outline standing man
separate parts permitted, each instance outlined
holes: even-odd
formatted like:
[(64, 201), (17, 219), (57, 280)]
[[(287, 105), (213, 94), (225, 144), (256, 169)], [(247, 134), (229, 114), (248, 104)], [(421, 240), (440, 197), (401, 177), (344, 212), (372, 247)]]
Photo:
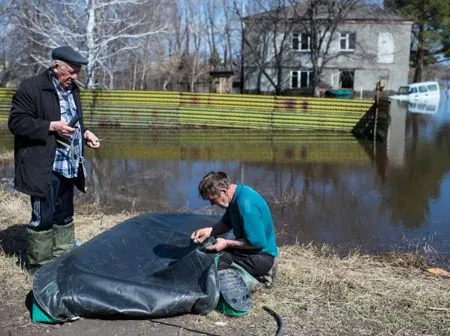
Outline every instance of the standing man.
[(235, 240), (217, 238), (215, 244), (206, 248), (212, 251), (222, 251), (218, 264), (218, 270), (226, 269), (234, 262), (256, 278), (267, 275), (274, 264), (274, 258), (278, 256), (274, 227), (270, 210), (265, 200), (254, 190), (248, 186), (233, 184), (227, 174), (223, 172), (210, 172), (200, 181), (198, 189), (202, 198), (210, 201), (211, 205), (215, 204), (226, 209), (222, 219), (212, 227), (203, 228), (193, 232), (191, 238), (197, 243), (203, 243), (208, 237), (223, 234), (233, 229)]
[[(32, 211), (27, 231), (27, 247), (28, 269), (31, 273), (54, 257), (70, 250), (74, 244), (74, 228), (73, 224), (74, 204), (74, 186), (84, 193), (85, 189), (85, 173), (83, 163), (84, 141), (88, 147), (96, 149), (101, 145), (93, 132), (84, 129), (79, 89), (75, 82), (82, 66), (87, 64), (86, 58), (69, 46), (62, 46), (52, 50), (52, 66), (42, 73), (22, 82), (12, 99), (12, 106), (8, 122), (9, 129), (14, 135), (15, 173), (14, 185), (17, 190), (30, 195)], [(69, 122), (76, 116), (81, 118), (73, 125), (69, 127)]]

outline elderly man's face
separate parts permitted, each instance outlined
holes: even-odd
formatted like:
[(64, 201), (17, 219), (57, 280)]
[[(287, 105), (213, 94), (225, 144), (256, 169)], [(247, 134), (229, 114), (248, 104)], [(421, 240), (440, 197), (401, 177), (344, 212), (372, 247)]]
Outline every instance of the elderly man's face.
[(76, 80), (81, 69), (81, 66), (77, 65), (71, 65), (67, 64), (63, 65), (56, 64), (54, 68), (54, 71), (57, 79), (65, 91), (66, 90), (72, 85), (72, 84), (74, 80)]

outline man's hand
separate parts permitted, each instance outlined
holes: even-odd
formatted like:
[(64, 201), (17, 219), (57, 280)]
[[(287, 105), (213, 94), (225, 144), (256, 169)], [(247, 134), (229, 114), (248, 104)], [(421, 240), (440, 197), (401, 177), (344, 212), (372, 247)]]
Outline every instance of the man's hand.
[(196, 243), (200, 244), (204, 242), (207, 238), (211, 236), (211, 233), (213, 228), (211, 227), (206, 227), (208, 228), (204, 228), (194, 231), (191, 236), (191, 240), (192, 238), (195, 244)]
[(63, 121), (51, 121), (50, 123), (49, 130), (50, 132), (54, 132), (58, 134), (60, 136), (65, 138), (69, 138), (72, 136), (76, 129), (67, 125), (67, 123)]
[(227, 247), (228, 249), (228, 240), (221, 238), (217, 238), (215, 244), (208, 247), (205, 249), (212, 251), (216, 251), (218, 252), (226, 249)]
[(96, 149), (100, 148), (101, 145), (97, 136), (92, 132), (88, 130), (86, 130), (84, 134), (84, 138), (86, 141), (87, 146), (91, 148)]

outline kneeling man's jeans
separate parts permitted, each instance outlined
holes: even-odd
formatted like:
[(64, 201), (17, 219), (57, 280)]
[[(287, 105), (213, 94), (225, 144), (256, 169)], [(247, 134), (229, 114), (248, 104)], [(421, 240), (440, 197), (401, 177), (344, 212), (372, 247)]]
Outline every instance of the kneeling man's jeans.
[(274, 257), (271, 255), (263, 253), (248, 252), (248, 251), (237, 249), (231, 249), (223, 251), (219, 259), (218, 266), (218, 270), (229, 268), (232, 262), (233, 262), (245, 269), (250, 274), (255, 277), (259, 277), (268, 274), (274, 263)]

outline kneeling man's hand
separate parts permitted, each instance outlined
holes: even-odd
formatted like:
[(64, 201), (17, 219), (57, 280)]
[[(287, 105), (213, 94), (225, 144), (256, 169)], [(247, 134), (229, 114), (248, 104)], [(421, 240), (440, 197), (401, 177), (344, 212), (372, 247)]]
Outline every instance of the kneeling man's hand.
[(205, 240), (211, 236), (212, 228), (213, 227), (206, 227), (208, 228), (203, 228), (195, 231), (192, 233), (191, 238), (194, 242), (195, 243), (200, 244), (204, 242)]
[(221, 238), (217, 238), (215, 244), (208, 247), (207, 246), (207, 250), (214, 251), (221, 251), (227, 248), (228, 246), (228, 241), (225, 239)]

